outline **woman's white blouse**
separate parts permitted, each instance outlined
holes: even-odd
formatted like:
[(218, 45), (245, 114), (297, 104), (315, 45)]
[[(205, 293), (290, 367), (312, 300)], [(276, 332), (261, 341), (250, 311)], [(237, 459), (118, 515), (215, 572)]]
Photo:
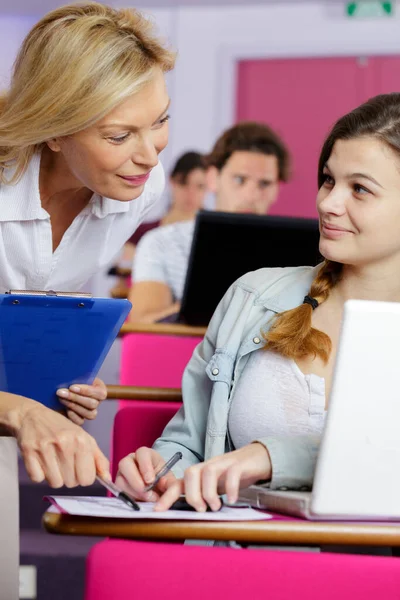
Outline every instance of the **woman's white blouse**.
[(52, 231), (49, 213), (42, 208), (39, 191), (40, 154), (36, 154), (32, 159), (25, 174), (16, 185), (0, 185), (0, 293), (13, 289), (76, 291), (95, 273), (107, 266), (140, 224), (146, 214), (160, 198), (164, 188), (165, 178), (161, 162), (154, 168), (141, 196), (131, 201), (121, 202), (94, 194), (86, 207), (75, 219), (64, 235), (54, 254), (52, 248)]
[(239, 379), (233, 392), (229, 414), (228, 424), (230, 436), (233, 444), (237, 449), (259, 438), (270, 436), (297, 436), (322, 433), (326, 416), (325, 405), (325, 379), (314, 374), (304, 374), (295, 362), (271, 351), (260, 349), (252, 353)]

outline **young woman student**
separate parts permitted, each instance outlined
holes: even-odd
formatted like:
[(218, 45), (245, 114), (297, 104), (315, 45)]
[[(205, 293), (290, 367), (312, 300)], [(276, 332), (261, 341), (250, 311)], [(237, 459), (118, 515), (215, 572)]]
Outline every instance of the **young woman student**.
[[(400, 93), (375, 97), (338, 120), (324, 143), (319, 161), (317, 206), (320, 224), (320, 251), (325, 260), (317, 267), (262, 269), (243, 276), (229, 289), (216, 311), (203, 341), (196, 349), (183, 377), (183, 406), (151, 449), (141, 448), (121, 461), (117, 481), (138, 499), (157, 500), (157, 510), (166, 509), (184, 492), (189, 503), (199, 511), (205, 511), (207, 502), (215, 511), (220, 507), (219, 493), (226, 493), (230, 502), (237, 499), (239, 489), (260, 481), (269, 482), (272, 489), (311, 486), (330, 392), (333, 369), (344, 302), (352, 298), (400, 302)], [(154, 479), (155, 473), (178, 450), (184, 457), (151, 493), (145, 494), (144, 487)]]
[[(27, 35), (18, 54), (9, 89), (0, 99), (0, 293), (13, 289), (77, 291), (95, 272), (107, 266), (163, 193), (164, 173), (157, 157), (167, 144), (169, 99), (163, 74), (173, 68), (175, 57), (153, 33), (151, 23), (132, 8), (117, 10), (95, 2), (83, 2), (61, 7), (44, 16)], [(0, 392), (0, 430), (17, 438), (29, 474), (35, 482), (46, 478), (54, 487), (93, 483), (96, 472), (107, 471), (107, 462), (92, 437), (78, 426), (86, 418), (94, 418), (99, 401), (105, 398), (105, 385), (98, 380), (95, 385), (59, 391), (70, 420), (29, 399)]]

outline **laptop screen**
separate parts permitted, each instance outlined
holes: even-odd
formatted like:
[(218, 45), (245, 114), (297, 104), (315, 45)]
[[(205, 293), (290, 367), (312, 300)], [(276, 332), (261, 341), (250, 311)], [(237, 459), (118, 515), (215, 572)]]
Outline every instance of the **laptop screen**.
[(209, 211), (200, 211), (197, 215), (181, 307), (178, 321), (191, 325), (208, 325), (213, 313), (224, 294), (232, 283), (243, 274), (264, 267), (302, 266), (307, 265), (315, 266), (321, 259), (318, 251), (319, 235), (318, 220), (310, 219), (239, 214)]

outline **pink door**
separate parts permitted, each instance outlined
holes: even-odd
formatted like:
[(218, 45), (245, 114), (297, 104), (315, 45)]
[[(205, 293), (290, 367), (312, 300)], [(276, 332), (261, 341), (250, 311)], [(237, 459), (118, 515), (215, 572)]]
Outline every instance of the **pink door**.
[(259, 120), (270, 124), (283, 138), (291, 151), (293, 159), (293, 172), (291, 181), (283, 187), (278, 202), (271, 208), (271, 214), (310, 217), (316, 217), (315, 201), (317, 190), (317, 163), (322, 142), (335, 120), (373, 95), (387, 91), (400, 90), (400, 58), (391, 57), (369, 58), (346, 57), (342, 58), (325, 58), (240, 61), (238, 65), (237, 115), (237, 120)]

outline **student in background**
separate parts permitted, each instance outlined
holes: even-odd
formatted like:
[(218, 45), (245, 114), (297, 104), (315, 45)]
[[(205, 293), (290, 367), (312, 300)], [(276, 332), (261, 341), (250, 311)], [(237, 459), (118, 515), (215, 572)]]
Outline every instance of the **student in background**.
[[(190, 505), (203, 512), (207, 503), (216, 511), (220, 506), (218, 493), (226, 493), (231, 503), (237, 499), (239, 489), (258, 482), (265, 482), (273, 489), (311, 487), (330, 393), (344, 303), (349, 299), (358, 299), (400, 302), (400, 93), (377, 96), (338, 120), (324, 143), (319, 161), (317, 205), (320, 223), (320, 252), (326, 260), (317, 267), (262, 269), (245, 275), (231, 286), (214, 314), (203, 342), (196, 348), (183, 376), (183, 406), (151, 449), (141, 448), (121, 461), (117, 481), (138, 498), (159, 501), (156, 509), (166, 509), (184, 492)], [(177, 450), (184, 458), (150, 495), (144, 494), (144, 485), (153, 481), (155, 473)]]
[[(243, 122), (227, 130), (217, 141), (207, 160), (207, 185), (209, 190), (215, 194), (215, 209), (221, 211), (240, 213), (266, 214), (273, 203), (277, 200), (280, 182), (289, 180), (289, 154), (280, 138), (266, 125), (259, 123)], [(165, 318), (179, 311), (183, 290), (194, 229), (194, 219), (185, 223), (179, 223), (159, 228), (146, 234), (139, 243), (132, 267), (132, 280), (133, 284), (129, 297), (133, 305), (130, 317), (130, 321), (152, 322)]]
[(203, 207), (206, 190), (206, 163), (203, 155), (194, 151), (189, 151), (180, 156), (174, 165), (169, 178), (170, 198), (170, 205), (166, 214), (161, 220), (142, 223), (125, 245), (115, 269), (117, 275), (121, 275), (120, 279), (111, 290), (111, 295), (115, 297), (128, 297), (129, 287), (128, 279), (131, 273), (132, 262), (137, 244), (144, 234), (160, 225), (164, 225), (191, 220), (195, 217), (196, 212)]
[[(107, 265), (162, 195), (165, 175), (157, 157), (167, 144), (169, 99), (165, 83), (165, 73), (173, 68), (175, 57), (153, 33), (151, 23), (134, 9), (116, 10), (94, 1), (63, 6), (44, 16), (27, 35), (17, 57), (9, 89), (0, 99), (0, 292), (15, 289), (76, 291), (97, 271)], [(92, 438), (78, 426), (87, 418), (94, 418), (99, 402), (107, 396), (104, 384), (98, 379), (93, 386), (81, 385), (58, 391), (70, 420), (30, 399), (0, 392), (0, 429), (17, 438), (28, 473), (34, 481), (47, 480), (54, 487), (92, 484), (96, 473), (107, 469), (107, 461)]]

